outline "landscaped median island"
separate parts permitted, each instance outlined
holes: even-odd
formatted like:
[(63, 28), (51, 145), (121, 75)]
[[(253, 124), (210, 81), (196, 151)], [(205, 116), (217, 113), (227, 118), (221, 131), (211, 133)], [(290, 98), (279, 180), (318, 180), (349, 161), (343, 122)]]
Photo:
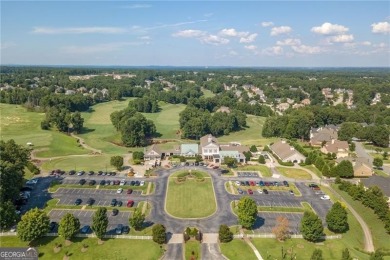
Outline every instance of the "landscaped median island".
[(178, 171), (168, 178), (168, 182), (166, 202), (165, 207), (168, 214), (178, 218), (202, 218), (207, 217), (215, 213), (217, 208), (212, 181), (208, 173), (199, 171)]

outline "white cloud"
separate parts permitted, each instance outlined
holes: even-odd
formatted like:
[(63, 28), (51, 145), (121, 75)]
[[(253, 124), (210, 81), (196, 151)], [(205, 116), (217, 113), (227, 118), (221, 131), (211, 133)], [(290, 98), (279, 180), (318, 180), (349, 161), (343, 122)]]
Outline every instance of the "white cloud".
[(216, 35), (211, 35), (211, 34), (200, 38), (200, 40), (203, 44), (204, 43), (215, 45), (221, 45), (229, 43), (229, 40)]
[(255, 34), (251, 34), (246, 37), (241, 37), (239, 42), (242, 43), (250, 43), (254, 41), (255, 41), (256, 37), (257, 37), (257, 33), (253, 33)]
[(388, 22), (380, 22), (378, 23), (374, 23), (370, 26), (372, 26), (372, 32), (375, 33), (379, 33), (386, 34), (390, 33), (390, 23)]
[(252, 51), (257, 50), (257, 46), (253, 45), (245, 45), (244, 48), (245, 48)]
[(354, 40), (354, 36), (351, 34), (344, 34), (340, 35), (337, 35), (328, 37), (327, 39), (328, 43), (345, 43), (352, 42)]
[(371, 42), (369, 41), (368, 41), (361, 42), (361, 45), (366, 46), (370, 46), (371, 44)]
[(173, 36), (178, 37), (191, 38), (195, 38), (200, 37), (206, 34), (205, 33), (205, 32), (198, 30), (183, 30), (173, 34)]
[(120, 50), (127, 46), (133, 46), (146, 44), (143, 42), (113, 42), (111, 43), (100, 44), (85, 46), (79, 46), (73, 45), (69, 46), (65, 46), (61, 48), (63, 52), (70, 54), (88, 54), (97, 53), (110, 52)]
[(153, 7), (149, 4), (131, 4), (133, 5), (128, 5), (123, 7), (123, 8), (130, 9), (141, 9)]
[(234, 29), (235, 28), (231, 28), (229, 29), (222, 29), (219, 33), (219, 35), (227, 37), (245, 37), (249, 35), (249, 32), (239, 32)]
[(261, 25), (263, 27), (267, 27), (275, 25), (273, 24), (275, 23), (269, 21), (267, 22), (262, 22)]
[(278, 36), (276, 35), (284, 34), (288, 33), (292, 31), (292, 28), (288, 26), (281, 26), (279, 27), (273, 27), (271, 30), (271, 36)]
[(264, 54), (273, 56), (278, 55), (282, 55), (284, 50), (283, 49), (281, 46), (272, 46), (274, 47), (270, 47), (263, 50), (262, 53)]
[(321, 52), (321, 48), (320, 47), (312, 46), (303, 45), (299, 45), (297, 46), (293, 46), (291, 47), (295, 52), (303, 54), (316, 54)]
[(289, 46), (300, 45), (301, 43), (300, 39), (290, 38), (286, 39), (282, 40), (284, 41), (277, 41), (277, 43), (275, 44), (282, 46)]
[(91, 34), (95, 33), (108, 34), (117, 34), (124, 33), (127, 31), (125, 28), (117, 27), (65, 27), (61, 28), (45, 27), (34, 27), (32, 33), (39, 34)]
[(336, 24), (332, 24), (328, 22), (326, 22), (321, 25), (321, 26), (311, 28), (311, 31), (318, 34), (327, 35), (342, 34), (350, 30), (346, 27), (341, 25)]

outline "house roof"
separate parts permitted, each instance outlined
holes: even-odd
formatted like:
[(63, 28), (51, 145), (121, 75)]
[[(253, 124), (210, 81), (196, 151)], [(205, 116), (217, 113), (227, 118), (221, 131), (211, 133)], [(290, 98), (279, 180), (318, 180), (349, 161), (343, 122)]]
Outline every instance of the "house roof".
[(234, 145), (230, 144), (228, 145), (220, 145), (221, 152), (222, 151), (237, 151), (241, 153), (245, 152), (250, 151), (249, 147), (240, 145)]
[(336, 153), (340, 150), (345, 150), (345, 151), (349, 149), (349, 146), (347, 141), (345, 141), (333, 140), (335, 141), (328, 144), (328, 142), (325, 146), (325, 148), (328, 152), (332, 153)]
[(303, 157), (304, 157), (303, 155), (294, 149), (294, 148), (284, 141), (279, 141), (270, 146), (270, 149), (282, 160), (284, 160), (290, 157), (295, 154), (297, 154)]
[(222, 106), (217, 110), (215, 111), (217, 112), (221, 112), (230, 113), (231, 112), (229, 107), (223, 106)]
[(181, 154), (186, 154), (190, 153), (197, 154), (199, 150), (198, 145), (199, 144), (181, 144), (181, 147), (180, 148)]
[(147, 155), (148, 154), (152, 152), (153, 151), (156, 153), (161, 154), (161, 152), (159, 148), (156, 144), (151, 145), (153, 146), (148, 147), (145, 154)]
[(200, 138), (200, 143), (201, 147), (203, 147), (211, 143), (213, 143), (217, 145), (218, 145), (218, 143), (217, 138), (211, 135), (211, 134), (207, 134), (209, 135), (206, 135)]
[(371, 187), (375, 186), (379, 187), (386, 196), (390, 197), (390, 178), (385, 177), (381, 176), (374, 175), (366, 179), (362, 179), (361, 181), (363, 182), (366, 187)]

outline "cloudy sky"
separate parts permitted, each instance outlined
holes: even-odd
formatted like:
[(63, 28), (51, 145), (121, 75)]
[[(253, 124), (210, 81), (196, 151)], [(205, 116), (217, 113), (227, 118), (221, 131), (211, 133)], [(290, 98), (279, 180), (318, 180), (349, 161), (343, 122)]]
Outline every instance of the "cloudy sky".
[(390, 66), (390, 1), (273, 1), (156, 1), (150, 2), (66, 1), (1, 1), (1, 64), (68, 65), (119, 65), (142, 66), (152, 65), (193, 66), (276, 66), (302, 67)]

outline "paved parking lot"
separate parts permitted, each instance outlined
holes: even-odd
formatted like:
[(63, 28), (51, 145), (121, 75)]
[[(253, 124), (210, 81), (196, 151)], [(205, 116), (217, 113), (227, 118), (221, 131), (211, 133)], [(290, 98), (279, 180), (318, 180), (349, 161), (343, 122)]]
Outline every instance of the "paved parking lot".
[(284, 213), (264, 212), (259, 212), (257, 222), (256, 220), (254, 232), (257, 233), (272, 233), (272, 228), (274, 228), (277, 222), (276, 221), (277, 217), (282, 216), (286, 217), (288, 219), (290, 232), (295, 233), (293, 234), (298, 233), (301, 219), (303, 217), (303, 213)]
[[(49, 214), (51, 221), (54, 221), (58, 223), (65, 214), (70, 213), (72, 214), (80, 220), (80, 226), (82, 227), (85, 225), (91, 225), (92, 221), (92, 217), (95, 211), (96, 210), (68, 210), (54, 209), (49, 212)], [(118, 215), (114, 216), (113, 217), (110, 210), (107, 211), (107, 213), (109, 222), (108, 229), (107, 227), (108, 232), (112, 232), (118, 224), (129, 225), (128, 221), (131, 214), (131, 212), (127, 211), (123, 211), (122, 212), (120, 208), (116, 208), (120, 210), (119, 211)]]
[[(56, 193), (59, 194), (89, 194), (94, 195), (98, 194), (100, 195), (117, 194), (117, 190), (115, 189), (97, 189), (93, 188), (89, 189), (87, 188), (83, 188), (77, 189), (79, 188), (59, 188)], [(133, 190), (134, 191), (130, 194), (126, 194), (127, 189), (124, 189), (122, 193), (117, 195), (125, 194), (129, 196), (140, 196), (142, 192), (143, 191), (139, 191)]]

